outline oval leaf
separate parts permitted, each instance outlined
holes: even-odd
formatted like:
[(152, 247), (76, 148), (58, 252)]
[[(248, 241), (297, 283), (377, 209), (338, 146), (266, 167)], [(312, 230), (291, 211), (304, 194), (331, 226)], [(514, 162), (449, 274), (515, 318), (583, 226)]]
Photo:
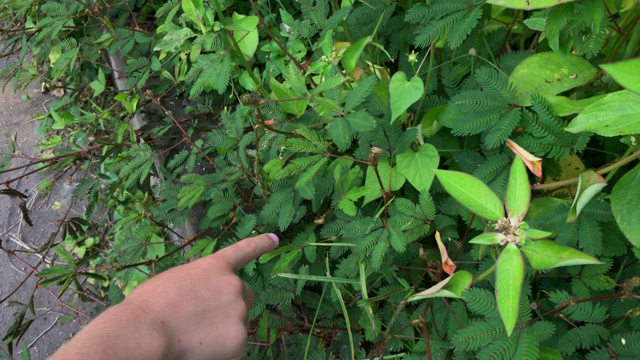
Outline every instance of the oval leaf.
[(508, 337), (512, 333), (518, 318), (520, 301), (520, 295), (524, 278), (524, 262), (519, 250), (513, 243), (509, 243), (503, 250), (496, 263), (496, 299), (499, 312), (504, 324)]
[(391, 124), (405, 111), (414, 103), (420, 99), (424, 91), (424, 86), (422, 81), (419, 77), (415, 76), (408, 80), (404, 72), (398, 71), (391, 78), (389, 91), (390, 93), (391, 119)]
[(530, 203), (531, 191), (530, 185), (526, 170), (523, 162), (519, 156), (516, 156), (511, 167), (510, 172), (505, 203), (509, 218), (522, 220), (526, 214)]
[(430, 144), (424, 144), (419, 147), (417, 153), (410, 149), (402, 153), (397, 156), (397, 170), (406, 177), (410, 184), (420, 191), (428, 191), (433, 181), (434, 175), (433, 170), (437, 169), (439, 162), (439, 157), (438, 152), (434, 146)]
[(272, 91), (272, 96), (277, 100), (283, 100), (278, 102), (279, 104), (285, 112), (298, 116), (301, 116), (304, 112), (308, 103), (308, 99), (304, 98), (300, 98), (291, 90), (284, 85), (280, 83), (272, 77), (270, 79), (270, 86)]
[(572, 222), (576, 220), (578, 215), (587, 203), (607, 185), (607, 183), (603, 177), (592, 170), (587, 170), (579, 175), (579, 179), (578, 186), (574, 200), (574, 201), (567, 216), (567, 222)]
[(488, 220), (497, 221), (504, 218), (504, 210), (503, 205), (499, 198), (489, 187), (476, 177), (462, 172), (442, 170), (435, 170), (435, 175), (448, 193), (465, 207), (476, 214)]
[(473, 276), (469, 271), (461, 270), (448, 277), (437, 284), (428, 289), (411, 296), (407, 301), (411, 301), (428, 298), (439, 297), (461, 298), (461, 293), (470, 287), (473, 279)]
[(613, 79), (625, 88), (634, 92), (640, 94), (640, 58), (635, 58), (635, 59), (623, 61), (611, 64), (601, 65), (601, 68), (605, 70)]
[(530, 98), (533, 93), (538, 93), (546, 97), (556, 95), (584, 84), (596, 74), (597, 70), (590, 62), (579, 56), (572, 54), (563, 54), (555, 52), (542, 52), (533, 55), (527, 58), (518, 64), (509, 77), (510, 82), (516, 85), (518, 90), (517, 105), (526, 106), (530, 105)]
[(565, 130), (573, 133), (584, 132), (592, 132), (602, 136), (614, 136), (635, 134), (640, 132), (640, 95), (627, 90), (623, 90), (609, 94), (586, 108), (568, 124)]
[(546, 8), (555, 6), (562, 3), (575, 1), (573, 0), (488, 0), (487, 3), (514, 9), (529, 10)]
[[(380, 175), (380, 179), (387, 192), (394, 191), (400, 189), (407, 179), (395, 168), (392, 169), (388, 160), (380, 160), (377, 165), (378, 174)], [(382, 196), (380, 183), (373, 167), (369, 166), (367, 169), (365, 181), (365, 185), (368, 189), (368, 191), (364, 198), (363, 205)]]
[(633, 169), (622, 177), (618, 182), (613, 189), (611, 197), (611, 206), (614, 217), (618, 225), (622, 231), (629, 240), (636, 248), (640, 248), (640, 221), (638, 221), (638, 214), (640, 214), (640, 185), (640, 165), (636, 165)]
[(370, 41), (372, 36), (367, 36), (362, 38), (357, 41), (346, 50), (345, 51), (341, 61), (342, 64), (347, 73), (349, 73), (354, 70), (361, 55), (363, 50)]
[(553, 233), (549, 232), (536, 229), (530, 229), (526, 231), (525, 236), (526, 238), (534, 240), (543, 239), (550, 237)]
[(256, 15), (247, 16), (235, 13), (232, 16), (233, 23), (226, 27), (233, 29), (233, 36), (237, 43), (240, 51), (247, 60), (252, 58), (258, 46), (259, 38), (257, 27), (259, 20)]
[(551, 104), (553, 108), (556, 115), (562, 117), (574, 114), (578, 114), (590, 105), (601, 99), (607, 95), (599, 95), (588, 98), (579, 100), (574, 100), (564, 96), (552, 96), (547, 98)]
[(544, 270), (558, 267), (574, 265), (602, 264), (597, 259), (589, 255), (575, 249), (558, 244), (550, 240), (540, 240), (536, 241), (527, 241), (521, 248), (521, 250), (527, 258), (534, 269), (539, 270)]
[(488, 233), (484, 233), (480, 235), (477, 236), (468, 242), (475, 244), (486, 245), (494, 245), (498, 244), (505, 239), (506, 239), (506, 236), (502, 233), (498, 233), (490, 232)]

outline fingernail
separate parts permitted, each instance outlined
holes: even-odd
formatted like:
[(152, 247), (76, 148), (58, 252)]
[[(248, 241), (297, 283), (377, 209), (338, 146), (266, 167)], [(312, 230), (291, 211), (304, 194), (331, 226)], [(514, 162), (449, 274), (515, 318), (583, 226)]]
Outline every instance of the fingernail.
[(272, 233), (269, 233), (267, 234), (275, 243), (277, 247), (279, 243), (279, 239), (278, 236)]

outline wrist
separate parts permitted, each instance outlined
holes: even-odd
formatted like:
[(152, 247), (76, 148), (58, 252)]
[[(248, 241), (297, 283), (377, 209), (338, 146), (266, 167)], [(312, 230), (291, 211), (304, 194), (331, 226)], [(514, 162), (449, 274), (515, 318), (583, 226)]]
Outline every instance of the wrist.
[(171, 358), (170, 339), (167, 329), (143, 307), (133, 302), (129, 302), (125, 301), (108, 309), (75, 336), (66, 344), (51, 358), (52, 360), (61, 359), (69, 360), (82, 359), (121, 359), (144, 360)]

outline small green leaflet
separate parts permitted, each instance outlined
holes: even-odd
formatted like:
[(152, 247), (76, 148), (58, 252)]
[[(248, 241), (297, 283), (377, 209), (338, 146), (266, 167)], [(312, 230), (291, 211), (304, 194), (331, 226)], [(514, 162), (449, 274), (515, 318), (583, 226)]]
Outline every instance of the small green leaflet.
[(413, 104), (420, 99), (424, 91), (424, 85), (422, 79), (416, 76), (412, 77), (409, 81), (404, 73), (404, 72), (399, 71), (392, 76), (389, 87), (391, 112), (391, 124), (405, 111)]
[(284, 112), (298, 116), (302, 115), (306, 109), (309, 100), (305, 98), (298, 97), (295, 93), (284, 85), (280, 83), (272, 77), (270, 79), (270, 86), (273, 92), (273, 97), (278, 100), (282, 100), (277, 103), (283, 108)]
[(101, 68), (99, 68), (98, 74), (98, 78), (90, 83), (90, 87), (94, 90), (93, 98), (94, 96), (94, 98), (102, 93), (105, 89), (106, 84), (106, 80), (105, 75)]
[(443, 170), (435, 170), (435, 175), (448, 193), (460, 203), (471, 211), (488, 220), (497, 221), (504, 218), (504, 208), (502, 203), (496, 194), (484, 183), (479, 179), (471, 175), (462, 172)]
[(206, 29), (201, 21), (201, 17), (204, 12), (203, 4), (203, 0), (182, 0), (182, 9), (189, 19), (199, 26), (203, 34), (206, 34)]
[(357, 209), (354, 203), (354, 201), (358, 200), (360, 197), (365, 196), (368, 192), (368, 188), (364, 186), (351, 189), (344, 195), (338, 203), (337, 207), (341, 210), (346, 214), (350, 216), (356, 216), (357, 212)]
[(495, 288), (496, 294), (496, 299), (499, 312), (504, 324), (508, 337), (512, 334), (519, 315), (520, 297), (524, 276), (524, 261), (516, 245), (512, 243), (508, 243), (501, 253), (496, 263), (496, 284)]
[(420, 191), (428, 191), (431, 186), (435, 173), (432, 171), (438, 168), (439, 160), (438, 150), (432, 144), (424, 144), (419, 147), (417, 153), (410, 149), (407, 150), (397, 156), (397, 168), (400, 173), (406, 177), (410, 184)]

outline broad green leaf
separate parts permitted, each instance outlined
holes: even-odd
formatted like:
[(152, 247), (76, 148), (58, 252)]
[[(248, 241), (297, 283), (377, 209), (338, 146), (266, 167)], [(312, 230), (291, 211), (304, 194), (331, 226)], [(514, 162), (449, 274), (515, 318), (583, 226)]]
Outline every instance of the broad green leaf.
[(517, 86), (518, 96), (515, 102), (517, 105), (526, 106), (530, 105), (530, 98), (532, 94), (537, 92), (546, 97), (553, 96), (582, 85), (588, 81), (596, 74), (597, 70), (591, 63), (578, 55), (570, 54), (563, 54), (555, 52), (541, 52), (528, 57), (515, 67), (509, 78), (510, 82)]
[(496, 263), (496, 283), (495, 287), (498, 310), (503, 321), (508, 336), (510, 336), (518, 319), (520, 303), (520, 297), (524, 276), (524, 261), (516, 245), (512, 243), (508, 243), (501, 253)]
[(242, 15), (234, 12), (232, 16), (233, 23), (227, 26), (228, 29), (233, 31), (233, 36), (237, 43), (240, 51), (247, 60), (252, 58), (258, 46), (259, 40), (259, 36), (257, 26), (259, 21), (257, 16), (252, 15), (248, 16)]
[(399, 71), (392, 76), (389, 87), (391, 112), (391, 124), (405, 111), (413, 104), (420, 99), (424, 91), (424, 85), (420, 77), (415, 76), (408, 80), (404, 72)]
[(534, 240), (543, 239), (550, 237), (553, 233), (536, 229), (527, 229), (525, 233), (526, 238)]
[(525, 10), (540, 9), (552, 7), (562, 3), (571, 2), (575, 0), (488, 0), (487, 3), (505, 7), (508, 8)]
[(435, 115), (435, 120), (442, 125), (449, 128), (454, 128), (458, 123), (464, 119), (465, 113), (458, 110), (448, 105), (442, 105), (440, 111), (439, 109)]
[(638, 94), (640, 94), (640, 58), (634, 58), (636, 59), (627, 60), (611, 64), (599, 65), (603, 69), (618, 83), (625, 88)]
[(438, 106), (434, 108), (429, 109), (422, 118), (420, 124), (421, 128), (421, 132), (424, 137), (430, 137), (440, 130), (442, 128), (442, 124), (437, 121), (437, 117), (441, 111), (445, 108), (446, 104), (441, 106)]
[(362, 38), (357, 41), (347, 49), (345, 51), (341, 60), (343, 66), (347, 73), (349, 73), (354, 70), (361, 55), (363, 51), (366, 46), (371, 40), (371, 36), (367, 36)]
[(201, 17), (204, 11), (203, 6), (203, 0), (182, 0), (182, 9), (189, 19), (199, 26), (203, 34), (206, 33), (206, 29), (201, 21)]
[(479, 235), (475, 237), (468, 242), (475, 244), (484, 245), (495, 245), (506, 239), (506, 236), (502, 233), (487, 232), (489, 233), (484, 233)]
[(608, 184), (603, 177), (592, 170), (588, 170), (580, 174), (579, 179), (578, 186), (574, 200), (567, 217), (567, 222), (574, 222), (586, 204)]
[(618, 225), (622, 231), (629, 240), (636, 248), (640, 248), (640, 222), (639, 218), (640, 210), (640, 163), (621, 178), (614, 187), (611, 196), (611, 206), (614, 217)]
[(528, 18), (523, 21), (524, 24), (531, 29), (534, 30), (542, 32), (545, 30), (546, 20), (546, 18)]
[(575, 249), (558, 244), (550, 240), (539, 240), (535, 241), (526, 241), (521, 248), (521, 250), (527, 258), (534, 269), (539, 270), (545, 270), (563, 266), (597, 264), (602, 264), (597, 259), (589, 255)]
[(159, 236), (155, 234), (153, 234), (150, 242), (146, 248), (147, 250), (146, 259), (154, 260), (163, 256), (166, 252), (164, 239)]
[(575, 114), (579, 114), (581, 112), (590, 105), (601, 99), (607, 95), (602, 95), (594, 96), (589, 98), (578, 100), (574, 100), (564, 96), (553, 96), (547, 97), (553, 108), (556, 115), (562, 117)]
[(291, 90), (271, 77), (270, 80), (270, 86), (272, 91), (272, 97), (278, 100), (283, 100), (278, 102), (285, 112), (298, 116), (302, 115), (306, 109), (308, 103), (308, 99), (299, 97)]
[(504, 218), (504, 208), (502, 203), (498, 197), (487, 185), (477, 178), (471, 175), (462, 172), (442, 170), (435, 170), (435, 175), (448, 193), (460, 203), (471, 211), (488, 220), (497, 221)]
[[(400, 189), (407, 179), (395, 168), (392, 169), (388, 160), (380, 160), (377, 165), (378, 172), (383, 185), (387, 192)], [(380, 183), (373, 166), (369, 166), (367, 169), (365, 181), (365, 185), (368, 189), (368, 193), (364, 197), (363, 205), (364, 205), (382, 196)]]
[(567, 126), (566, 130), (573, 133), (584, 132), (592, 132), (602, 136), (611, 136), (628, 135), (640, 133), (640, 95), (627, 90), (623, 90), (617, 92), (611, 93), (586, 108), (576, 117)]
[(529, 181), (524, 163), (519, 156), (516, 156), (511, 167), (510, 172), (505, 203), (508, 214), (506, 215), (511, 219), (517, 219), (522, 220), (525, 216), (529, 206), (531, 195), (531, 190)]
[(427, 191), (431, 186), (434, 176), (433, 170), (438, 169), (439, 157), (437, 149), (432, 144), (424, 144), (419, 147), (417, 153), (410, 149), (407, 150), (397, 156), (397, 170), (406, 177), (410, 184), (420, 191)]
[(413, 301), (422, 299), (438, 297), (461, 298), (461, 293), (470, 287), (473, 279), (473, 275), (467, 271), (463, 270), (460, 270), (428, 289), (409, 297), (407, 301)]

